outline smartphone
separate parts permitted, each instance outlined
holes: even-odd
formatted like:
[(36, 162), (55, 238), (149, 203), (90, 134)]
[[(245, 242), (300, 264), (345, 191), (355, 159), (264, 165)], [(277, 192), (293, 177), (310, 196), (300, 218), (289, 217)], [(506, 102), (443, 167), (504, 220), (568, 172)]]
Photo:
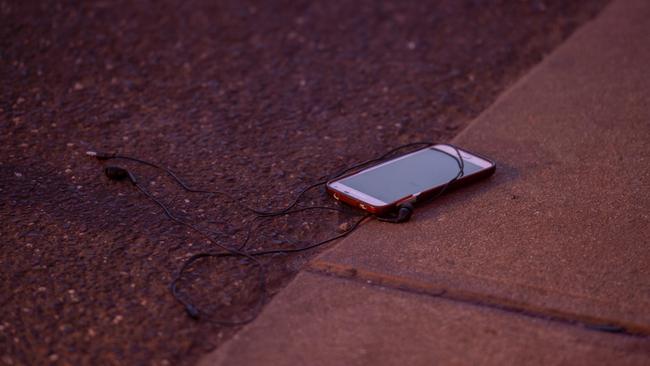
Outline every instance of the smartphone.
[(438, 144), (421, 149), (365, 169), (339, 177), (327, 183), (327, 190), (336, 199), (376, 215), (382, 215), (393, 210), (397, 206), (404, 202), (425, 199), (440, 193), (451, 180), (459, 174), (460, 168), (458, 159), (462, 157), (463, 165), (463, 174), (449, 185), (446, 189), (452, 189), (480, 179), (488, 177), (496, 171), (496, 164), (488, 158), (448, 144)]

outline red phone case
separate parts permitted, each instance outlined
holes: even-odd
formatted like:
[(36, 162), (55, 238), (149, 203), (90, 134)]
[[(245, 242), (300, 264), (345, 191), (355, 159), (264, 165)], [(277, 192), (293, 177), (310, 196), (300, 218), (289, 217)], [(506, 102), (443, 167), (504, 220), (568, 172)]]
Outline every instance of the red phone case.
[[(413, 200), (424, 200), (437, 194), (445, 186), (444, 184), (422, 192), (418, 196), (410, 195), (402, 198), (392, 203), (382, 206), (375, 206), (362, 201), (356, 198), (339, 191), (334, 190), (330, 185), (333, 183), (372, 167), (372, 166), (363, 169), (348, 173), (327, 182), (326, 189), (334, 198), (352, 206), (358, 207), (375, 215), (382, 215), (395, 209), (398, 204)], [(482, 155), (463, 149), (457, 147), (451, 144), (439, 144), (444, 145), (453, 146), (459, 150), (478, 157), (491, 163), (490, 167), (460, 178), (450, 184), (447, 190), (452, 190), (466, 185), (481, 179), (491, 176), (496, 171), (496, 163), (492, 160)], [(392, 159), (396, 159), (404, 155), (433, 147), (429, 146), (422, 149), (416, 150), (399, 156)], [(373, 166), (387, 162), (387, 161), (378, 163)]]

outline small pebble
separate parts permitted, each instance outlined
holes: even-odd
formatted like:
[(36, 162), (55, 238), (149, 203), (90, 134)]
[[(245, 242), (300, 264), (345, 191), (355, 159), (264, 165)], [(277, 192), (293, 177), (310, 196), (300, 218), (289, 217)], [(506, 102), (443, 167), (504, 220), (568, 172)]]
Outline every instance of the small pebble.
[(79, 298), (74, 289), (71, 289), (67, 291), (72, 302), (79, 302), (80, 299)]

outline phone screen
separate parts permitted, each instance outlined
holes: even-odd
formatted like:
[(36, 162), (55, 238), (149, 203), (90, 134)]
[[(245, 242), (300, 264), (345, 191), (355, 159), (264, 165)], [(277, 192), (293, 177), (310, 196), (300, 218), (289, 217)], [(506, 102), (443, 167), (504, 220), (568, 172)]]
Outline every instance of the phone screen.
[[(346, 186), (387, 203), (391, 203), (403, 198), (447, 183), (458, 174), (459, 168), (457, 161), (451, 156), (434, 148), (427, 148), (404, 156), (361, 172), (338, 181)], [(464, 176), (485, 169), (464, 159)]]

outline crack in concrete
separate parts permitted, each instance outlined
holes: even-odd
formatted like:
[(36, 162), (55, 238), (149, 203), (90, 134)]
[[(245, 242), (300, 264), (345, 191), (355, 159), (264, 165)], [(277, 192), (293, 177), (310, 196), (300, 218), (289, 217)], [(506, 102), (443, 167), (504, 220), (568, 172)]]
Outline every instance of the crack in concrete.
[(550, 307), (542, 306), (501, 296), (438, 284), (405, 277), (392, 275), (370, 271), (346, 265), (319, 260), (314, 260), (304, 269), (309, 272), (320, 275), (329, 276), (366, 283), (370, 285), (441, 298), (477, 306), (483, 306), (521, 315), (549, 320), (582, 327), (591, 330), (641, 337), (650, 337), (650, 327), (641, 324), (637, 324), (619, 320), (567, 311)]

